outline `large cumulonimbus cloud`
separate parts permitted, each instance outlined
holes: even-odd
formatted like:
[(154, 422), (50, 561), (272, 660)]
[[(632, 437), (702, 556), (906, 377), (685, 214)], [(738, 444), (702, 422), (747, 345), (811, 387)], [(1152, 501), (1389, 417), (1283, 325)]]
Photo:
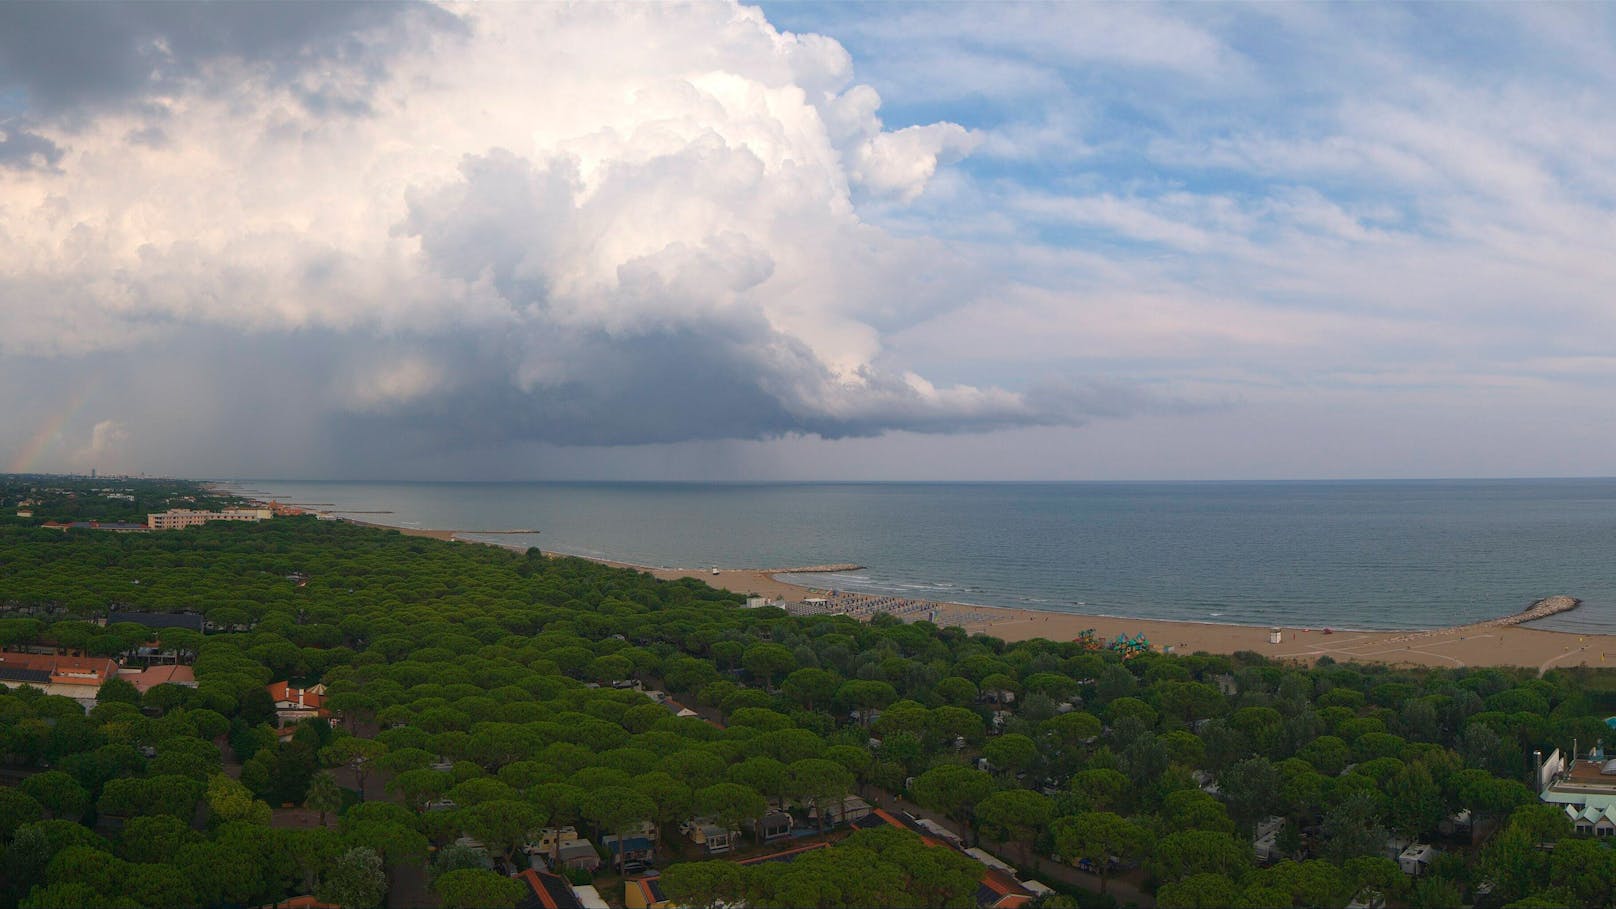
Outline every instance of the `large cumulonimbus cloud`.
[[(811, 433), (835, 438), (904, 429), (939, 433), (1074, 422), (1116, 407), (1114, 395), (1051, 386), (1034, 392), (930, 383), (884, 354), (883, 337), (967, 300), (973, 280), (937, 240), (894, 236), (860, 219), (864, 206), (901, 206), (921, 195), (940, 167), (970, 152), (978, 137), (952, 122), (885, 130), (874, 90), (854, 82), (850, 56), (832, 39), (778, 32), (756, 10), (727, 3), (692, 4), (511, 4), (446, 9), (384, 5), (116, 7), (111, 30), (99, 21), (84, 40), (108, 46), (73, 63), (44, 52), (84, 8), (24, 5), (7, 9), (0, 78), (11, 86), (12, 109), (0, 115), (0, 351), (39, 359), (138, 350), (143, 358), (172, 359), (199, 335), (284, 353), (261, 359), (256, 381), (309, 389), (303, 410), (384, 436), (392, 429), (484, 446), (514, 440), (605, 445)], [(220, 374), (196, 382), (227, 394), (241, 379)], [(139, 414), (121, 416), (119, 433), (140, 434)]]

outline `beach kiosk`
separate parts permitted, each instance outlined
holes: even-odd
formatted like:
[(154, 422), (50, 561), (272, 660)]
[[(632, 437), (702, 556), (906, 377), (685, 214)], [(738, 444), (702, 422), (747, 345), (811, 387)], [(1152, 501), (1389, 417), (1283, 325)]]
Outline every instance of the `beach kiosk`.
[(1275, 627), (1270, 629), (1268, 640), (1270, 644), (1279, 644), (1282, 640), (1282, 632), (1280, 628)]

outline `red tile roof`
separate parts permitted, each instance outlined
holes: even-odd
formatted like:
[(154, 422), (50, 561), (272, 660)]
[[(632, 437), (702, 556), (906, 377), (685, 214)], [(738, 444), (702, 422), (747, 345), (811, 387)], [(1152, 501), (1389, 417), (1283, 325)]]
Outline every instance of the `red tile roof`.
[[(982, 909), (1016, 909), (1032, 901), (1033, 897), (1020, 883), (1004, 873), (987, 868), (979, 883), (977, 902)], [(942, 842), (926, 833), (924, 828), (913, 822), (913, 817), (908, 815), (900, 818), (883, 809), (876, 809), (873, 813), (853, 826), (863, 828), (874, 827), (879, 822), (915, 833), (929, 846), (943, 846)]]
[(1014, 909), (1032, 901), (1033, 897), (1018, 882), (1001, 872), (990, 870), (979, 880), (978, 906), (986, 906), (992, 909)]
[(273, 909), (342, 909), (338, 905), (319, 901), (313, 895), (302, 895), (272, 904)]
[(667, 901), (661, 889), (658, 876), (629, 879), (628, 884), (638, 888), (647, 907), (654, 907)]
[(102, 657), (82, 657), (4, 652), (0, 654), (0, 678), (16, 673), (43, 673), (47, 676), (38, 680), (51, 684), (78, 685), (98, 687), (110, 678), (117, 678), (117, 664), (110, 659)]
[(581, 909), (582, 904), (566, 879), (552, 873), (542, 872), (529, 868), (519, 873), (517, 877), (525, 882), (530, 887), (539, 907), (543, 909)]
[(287, 682), (283, 681), (271, 684), (267, 687), (272, 699), (276, 702), (288, 702), (292, 704), (300, 704), (304, 707), (317, 710), (323, 708), (324, 696), (305, 689), (294, 688)]
[(191, 666), (175, 664), (147, 668), (143, 671), (126, 677), (142, 694), (158, 684), (175, 683), (194, 683), (196, 679)]

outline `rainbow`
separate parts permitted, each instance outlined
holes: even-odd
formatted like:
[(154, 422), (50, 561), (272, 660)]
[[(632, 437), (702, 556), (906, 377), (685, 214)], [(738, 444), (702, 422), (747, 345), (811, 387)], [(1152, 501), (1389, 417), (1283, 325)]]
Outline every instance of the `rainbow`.
[(93, 374), (85, 377), (67, 397), (63, 406), (50, 413), (26, 441), (17, 450), (5, 469), (9, 473), (25, 473), (33, 470), (41, 456), (54, 441), (58, 440), (70, 419), (82, 409), (99, 377)]

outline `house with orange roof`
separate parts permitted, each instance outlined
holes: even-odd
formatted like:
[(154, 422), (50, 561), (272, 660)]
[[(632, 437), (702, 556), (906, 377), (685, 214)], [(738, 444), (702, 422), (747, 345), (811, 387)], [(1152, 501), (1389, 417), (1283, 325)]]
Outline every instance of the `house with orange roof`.
[(191, 688), (198, 687), (194, 672), (190, 665), (166, 664), (135, 671), (121, 670), (120, 677), (130, 682), (143, 694), (159, 684), (173, 684)]
[(933, 821), (903, 812), (890, 812), (884, 809), (877, 809), (853, 824), (855, 828), (866, 829), (890, 826), (908, 830), (920, 836), (927, 846), (956, 848), (985, 865), (984, 874), (979, 880), (976, 902), (979, 909), (1016, 909), (1033, 901), (1036, 897), (1034, 891), (1011, 874), (999, 869), (1011, 867), (995, 860), (991, 863), (984, 861), (982, 850), (966, 850), (955, 834)]
[(320, 901), (311, 895), (302, 895), (267, 905), (262, 909), (342, 909), (338, 905)]
[(529, 868), (515, 876), (530, 888), (517, 902), (516, 909), (584, 909), (584, 904), (567, 879), (559, 875)]
[(315, 717), (331, 717), (331, 712), (324, 707), (326, 688), (322, 683), (307, 687), (295, 687), (289, 682), (283, 681), (270, 684), (267, 689), (275, 705), (278, 725), (284, 727)]
[(980, 881), (976, 896), (977, 906), (981, 909), (1017, 909), (1033, 901), (1034, 895), (1023, 887), (1015, 878), (1001, 872), (989, 870)]
[(42, 690), (47, 694), (68, 697), (92, 707), (101, 686), (110, 679), (118, 678), (118, 666), (113, 660), (103, 657), (64, 656), (55, 654), (0, 652), (0, 686), (13, 687), (26, 684)]
[(625, 909), (666, 909), (673, 905), (666, 897), (661, 888), (659, 875), (653, 875), (637, 878), (625, 879)]

